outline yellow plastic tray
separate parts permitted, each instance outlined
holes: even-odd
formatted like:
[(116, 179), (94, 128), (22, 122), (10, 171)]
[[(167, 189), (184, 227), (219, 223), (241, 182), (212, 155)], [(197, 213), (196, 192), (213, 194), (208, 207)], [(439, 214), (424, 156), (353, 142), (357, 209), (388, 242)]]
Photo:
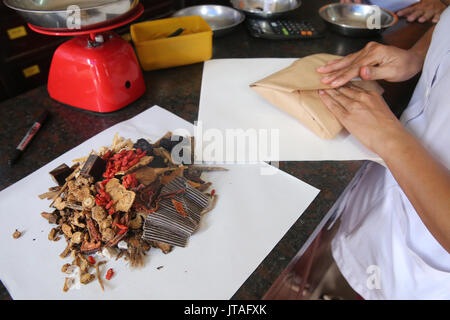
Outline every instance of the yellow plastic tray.
[[(132, 24), (130, 29), (132, 40), (136, 48), (137, 54), (142, 67), (145, 71), (190, 64), (204, 61), (210, 59), (212, 55), (212, 37), (213, 33), (211, 29), (204, 19), (199, 16), (169, 18)], [(180, 28), (185, 30), (179, 35), (174, 37), (168, 38), (168, 36)]]

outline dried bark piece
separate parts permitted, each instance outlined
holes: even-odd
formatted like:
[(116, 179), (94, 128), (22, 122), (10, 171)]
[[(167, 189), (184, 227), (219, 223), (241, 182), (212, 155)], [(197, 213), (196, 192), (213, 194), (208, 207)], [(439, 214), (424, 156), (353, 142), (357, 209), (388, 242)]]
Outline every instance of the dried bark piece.
[(81, 252), (82, 252), (86, 254), (91, 254), (96, 252), (101, 246), (101, 242), (93, 242), (95, 241), (89, 242), (85, 240), (82, 244), (81, 247)]
[(91, 282), (95, 279), (95, 275), (88, 273), (82, 273), (80, 277), (80, 281), (81, 283), (86, 285), (87, 284)]
[(65, 258), (70, 254), (71, 250), (70, 244), (68, 244), (64, 250), (65, 251), (61, 252), (59, 256), (62, 258)]
[(115, 211), (119, 211), (128, 212), (133, 204), (136, 194), (132, 191), (127, 190), (123, 185), (121, 185), (119, 179), (113, 178), (106, 184), (105, 189), (107, 193), (111, 196), (111, 198), (114, 202), (113, 206)]
[(127, 232), (120, 234), (116, 234), (116, 236), (107, 243), (106, 242), (105, 247), (111, 247), (117, 245), (127, 234)]
[(88, 231), (91, 239), (96, 242), (101, 241), (101, 235), (93, 221), (88, 215), (86, 218), (86, 219)]
[(75, 170), (71, 168), (70, 168), (65, 164), (64, 163), (59, 166), (51, 171), (49, 173), (55, 182), (60, 186), (64, 185), (66, 181), (65, 179)]
[(202, 184), (200, 186), (196, 188), (198, 190), (202, 192), (204, 192), (213, 184), (210, 182)]
[(100, 157), (94, 154), (91, 154), (86, 161), (83, 167), (80, 172), (80, 175), (84, 177), (91, 177), (96, 181), (100, 180), (104, 171), (105, 171), (106, 165), (106, 161), (104, 160)]
[(63, 288), (63, 292), (67, 292), (70, 288), (73, 282), (73, 279), (66, 277), (65, 280)]
[(81, 211), (83, 210), (83, 207), (80, 205), (74, 202), (72, 202), (66, 201), (65, 203), (65, 207), (69, 208), (69, 209)]
[(56, 224), (58, 219), (58, 215), (54, 213), (42, 212), (41, 215), (44, 218), (51, 224)]
[(168, 131), (167, 133), (153, 144), (153, 147), (159, 147), (160, 145), (161, 140), (170, 138), (172, 136), (172, 132)]
[(41, 194), (38, 196), (41, 200), (43, 199), (47, 199), (49, 200), (54, 198), (59, 192), (59, 190), (55, 191), (51, 191)]
[(49, 233), (48, 236), (48, 240), (53, 241), (55, 239), (56, 233), (56, 228), (52, 228)]
[(183, 176), (183, 172), (186, 167), (182, 166), (181, 166), (177, 168), (173, 168), (174, 170), (170, 175), (166, 175), (162, 176), (161, 181), (161, 183), (165, 185), (168, 184), (178, 177), (182, 177)]
[[(169, 168), (157, 168), (147, 167), (144, 167), (140, 168), (134, 172), (136, 178), (139, 183), (141, 183), (146, 186), (149, 185), (157, 180), (159, 176), (169, 171), (174, 171), (176, 172), (175, 176), (178, 176), (182, 170), (187, 167)], [(164, 181), (163, 184), (165, 184)]]

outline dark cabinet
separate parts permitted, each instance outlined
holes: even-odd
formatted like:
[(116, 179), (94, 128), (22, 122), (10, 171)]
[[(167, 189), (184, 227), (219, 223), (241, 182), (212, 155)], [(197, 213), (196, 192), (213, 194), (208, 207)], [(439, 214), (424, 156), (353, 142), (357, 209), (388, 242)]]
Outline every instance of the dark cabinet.
[[(17, 14), (12, 10), (8, 8), (0, 0), (0, 101), (17, 95), (21, 93), (46, 83), (49, 69), (53, 53), (60, 44), (69, 38), (68, 37), (50, 36), (41, 35), (29, 29), (25, 21)], [(142, 16), (135, 22), (166, 17), (170, 15), (177, 9), (183, 5), (183, 1), (177, 0), (141, 0), (145, 10)], [(129, 41), (129, 25), (114, 30), (121, 35)]]

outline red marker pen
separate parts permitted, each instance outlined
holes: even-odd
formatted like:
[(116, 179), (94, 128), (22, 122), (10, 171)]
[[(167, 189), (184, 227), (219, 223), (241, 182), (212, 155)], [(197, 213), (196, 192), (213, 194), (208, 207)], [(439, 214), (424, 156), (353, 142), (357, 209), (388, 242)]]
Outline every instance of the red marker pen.
[(36, 134), (43, 124), (47, 118), (48, 116), (48, 111), (44, 110), (39, 116), (37, 120), (33, 123), (32, 127), (28, 130), (26, 134), (14, 151), (11, 157), (8, 161), (9, 166), (11, 166), (18, 160), (25, 149), (32, 139)]

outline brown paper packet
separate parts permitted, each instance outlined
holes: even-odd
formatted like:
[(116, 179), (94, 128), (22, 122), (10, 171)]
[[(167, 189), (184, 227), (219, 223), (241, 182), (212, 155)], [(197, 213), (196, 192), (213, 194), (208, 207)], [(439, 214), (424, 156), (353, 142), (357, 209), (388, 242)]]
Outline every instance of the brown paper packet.
[[(328, 89), (332, 87), (321, 82), (323, 76), (315, 71), (319, 67), (325, 65), (328, 61), (340, 58), (340, 56), (325, 54), (316, 54), (298, 60), (288, 67), (250, 85), (251, 88), (274, 105), (280, 109), (301, 121), (307, 127), (319, 136), (326, 139), (333, 139), (343, 128), (339, 122), (323, 103), (318, 94), (318, 89)], [(382, 93), (383, 89), (374, 81), (352, 81), (352, 83), (367, 90), (373, 90)]]

